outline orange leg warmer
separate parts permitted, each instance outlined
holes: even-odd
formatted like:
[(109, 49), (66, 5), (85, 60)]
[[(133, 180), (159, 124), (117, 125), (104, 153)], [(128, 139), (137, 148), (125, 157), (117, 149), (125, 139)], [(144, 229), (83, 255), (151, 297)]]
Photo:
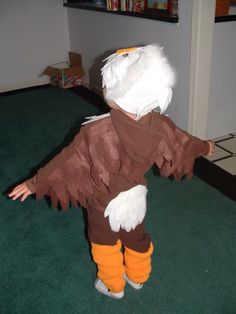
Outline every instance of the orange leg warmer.
[(126, 247), (125, 248), (124, 256), (125, 264), (125, 270), (127, 275), (133, 282), (138, 283), (143, 283), (148, 280), (149, 277), (151, 272), (151, 255), (153, 251), (153, 247), (152, 242), (148, 251), (143, 253), (137, 252)]
[(123, 260), (123, 255), (121, 251), (121, 244), (120, 239), (116, 245), (111, 246), (105, 245), (99, 245), (92, 242), (92, 250), (91, 250), (94, 261), (97, 265), (98, 270), (97, 277), (101, 279), (108, 289), (112, 292), (120, 292), (124, 290), (125, 282), (123, 278), (125, 271)]

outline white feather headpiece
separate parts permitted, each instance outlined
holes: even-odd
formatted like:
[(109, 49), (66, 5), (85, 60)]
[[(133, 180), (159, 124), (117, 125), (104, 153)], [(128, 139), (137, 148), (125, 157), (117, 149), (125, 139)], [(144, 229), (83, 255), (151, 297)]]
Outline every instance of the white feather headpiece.
[(104, 96), (106, 100), (112, 100), (125, 111), (136, 114), (138, 118), (145, 115), (149, 112), (158, 107), (162, 113), (167, 109), (172, 97), (172, 88), (175, 83), (175, 73), (163, 53), (163, 49), (155, 45), (149, 45), (143, 47), (122, 49), (113, 54), (103, 61), (107, 61), (106, 62), (101, 71), (103, 80)]

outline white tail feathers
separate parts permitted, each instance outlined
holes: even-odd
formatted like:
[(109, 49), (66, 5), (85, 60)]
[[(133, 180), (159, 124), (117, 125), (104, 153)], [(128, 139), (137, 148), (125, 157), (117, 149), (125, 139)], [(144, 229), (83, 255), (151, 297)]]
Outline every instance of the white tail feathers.
[(133, 229), (142, 222), (145, 216), (146, 212), (146, 200), (147, 188), (142, 185), (137, 185), (129, 190), (122, 192), (115, 198), (109, 203), (105, 210), (104, 215), (105, 217), (109, 216), (109, 221), (112, 231), (119, 232), (120, 228), (124, 229), (128, 232)]

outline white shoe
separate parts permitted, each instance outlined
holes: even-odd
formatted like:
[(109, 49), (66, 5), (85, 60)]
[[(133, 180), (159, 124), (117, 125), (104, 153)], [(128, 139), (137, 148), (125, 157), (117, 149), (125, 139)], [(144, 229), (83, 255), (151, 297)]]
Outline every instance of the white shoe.
[(134, 282), (130, 279), (129, 279), (127, 275), (125, 273), (124, 278), (128, 284), (130, 284), (134, 289), (138, 290), (142, 288), (143, 286), (143, 284), (139, 284)]
[(120, 299), (124, 297), (124, 291), (119, 292), (117, 293), (109, 291), (109, 290), (106, 286), (102, 281), (101, 279), (96, 279), (94, 285), (94, 286), (97, 290), (98, 291), (103, 294), (115, 299)]

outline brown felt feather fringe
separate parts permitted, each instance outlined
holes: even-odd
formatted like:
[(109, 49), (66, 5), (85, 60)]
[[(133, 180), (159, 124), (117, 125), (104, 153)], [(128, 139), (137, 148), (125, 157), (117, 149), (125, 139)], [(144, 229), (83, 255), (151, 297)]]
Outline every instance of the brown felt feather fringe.
[(34, 177), (26, 182), (32, 192), (36, 192), (36, 197), (41, 198), (47, 194), (51, 199), (53, 207), (57, 207), (59, 203), (65, 211), (70, 205), (77, 206), (78, 203), (86, 208), (89, 202), (96, 204), (96, 208), (103, 211), (112, 198), (124, 191), (138, 184), (147, 184), (144, 175), (155, 162), (159, 168), (161, 176), (167, 176), (173, 175), (178, 181), (184, 176), (191, 177), (195, 158), (208, 153), (209, 149), (208, 143), (200, 140), (177, 128), (168, 117), (155, 113), (151, 113), (137, 121), (131, 119), (119, 110), (111, 110), (111, 117), (102, 119), (83, 127), (72, 143), (44, 167), (40, 169)]

